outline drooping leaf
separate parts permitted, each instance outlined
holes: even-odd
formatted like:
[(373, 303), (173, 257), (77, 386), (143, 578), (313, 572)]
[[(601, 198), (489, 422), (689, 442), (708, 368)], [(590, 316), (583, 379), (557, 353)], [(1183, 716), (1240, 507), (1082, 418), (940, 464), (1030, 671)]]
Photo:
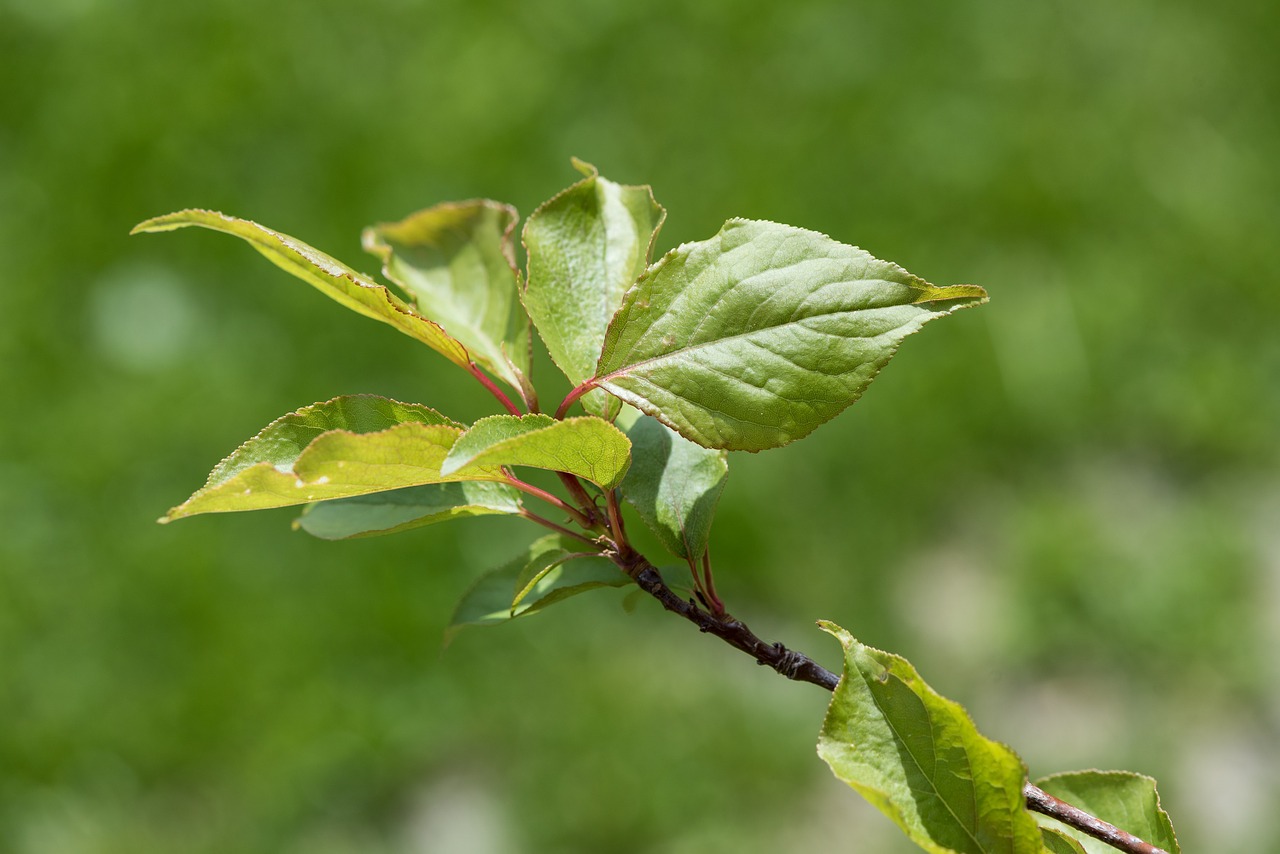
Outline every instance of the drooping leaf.
[(212, 471), (206, 484), (184, 503), (170, 510), (162, 522), (202, 513), (263, 509), (348, 497), (430, 483), (469, 480), (504, 480), (502, 472), (480, 464), (443, 474), (439, 468), (463, 428), (426, 406), (406, 404), (371, 395), (356, 395), (309, 406), (277, 419), (227, 457)]
[(134, 227), (132, 234), (169, 231), (188, 226), (199, 226), (242, 238), (270, 261), (353, 311), (388, 324), (432, 348), (457, 365), (467, 367), (470, 361), (466, 348), (435, 323), (419, 315), (407, 304), (369, 277), (355, 271), (328, 255), (290, 236), (249, 221), (207, 210), (186, 210), (147, 220)]
[(702, 447), (684, 438), (660, 422), (626, 406), (617, 421), (632, 443), (632, 463), (621, 485), (621, 493), (670, 552), (687, 560), (698, 560), (706, 550), (713, 517), (728, 471), (726, 452)]
[[(559, 546), (532, 559), (523, 567), (515, 580), (509, 610), (514, 615), (526, 601), (533, 597), (536, 601), (545, 602), (548, 595), (552, 596), (564, 590), (556, 582), (563, 578), (562, 566), (571, 561), (585, 559), (605, 560), (596, 553), (585, 549), (590, 549), (589, 545), (561, 538)], [(604, 573), (608, 580), (625, 584), (625, 579), (619, 579), (620, 572), (616, 566), (606, 560), (613, 572)], [(571, 574), (569, 581), (573, 581), (579, 576)], [(575, 572), (581, 571), (581, 566)]]
[(856, 401), (906, 337), (932, 319), (986, 300), (985, 290), (970, 284), (936, 288), (893, 264), (815, 232), (776, 223), (733, 219), (711, 240), (682, 245), (659, 260), (624, 296), (623, 305), (608, 327), (595, 384), (670, 426), (690, 440), (706, 447), (755, 451), (781, 446), (803, 437)]
[(521, 505), (519, 494), (514, 488), (500, 483), (478, 481), (431, 484), (311, 504), (296, 521), (294, 526), (322, 539), (335, 540), (395, 533), (467, 516), (520, 513)]
[[(1161, 806), (1155, 779), (1131, 772), (1090, 770), (1057, 774), (1038, 780), (1035, 784), (1049, 794), (1073, 805), (1172, 854), (1180, 854), (1180, 848), (1168, 815)], [(1043, 827), (1055, 830), (1078, 841), (1087, 854), (1113, 854), (1115, 849), (1073, 828), (1067, 827), (1046, 816), (1036, 814), (1035, 818)]]
[(840, 641), (844, 649), (844, 670), (822, 728), (817, 752), (838, 776), (896, 822), (914, 843), (929, 852), (971, 854), (1042, 854), (1042, 833), (1023, 803), (1025, 770), (1019, 758), (1005, 746), (982, 737), (963, 708), (933, 691), (905, 659), (864, 646), (835, 624), (819, 624)]
[(620, 482), (630, 462), (630, 443), (622, 432), (608, 422), (593, 416), (588, 416), (557, 420), (542, 413), (520, 416), (500, 415), (479, 419), (454, 445), (444, 463), (443, 472), (447, 475), (466, 467), (528, 466), (573, 474), (584, 478), (608, 490)]
[(420, 314), (438, 323), (467, 348), (474, 360), (517, 390), (529, 372), (530, 349), (529, 320), (520, 302), (512, 236), (519, 216), (512, 206), (488, 200), (474, 200), (439, 205), (416, 213), (399, 222), (376, 225), (365, 230), (363, 237), (364, 248), (382, 260), (384, 275), (408, 292)]
[[(622, 587), (631, 583), (630, 579), (609, 560), (598, 556), (582, 557), (583, 543), (553, 534), (535, 541), (520, 555), (506, 564), (481, 576), (461, 598), (446, 630), (444, 642), (446, 647), (462, 629), (471, 626), (497, 625), (518, 617), (534, 614), (557, 602), (589, 590), (604, 587)], [(517, 581), (546, 569), (526, 590), (517, 602)]]
[(1088, 854), (1078, 841), (1057, 830), (1042, 827), (1042, 834), (1045, 850), (1050, 854)]
[[(654, 199), (650, 187), (620, 185), (600, 177), (594, 166), (574, 161), (587, 177), (547, 201), (528, 218), (521, 236), (528, 254), (528, 276), (523, 295), (524, 304), (552, 358), (575, 386), (594, 375), (608, 323), (621, 304), (624, 293), (648, 265), (653, 243), (666, 213)], [(617, 412), (617, 405), (608, 396), (592, 391), (581, 399), (588, 412), (610, 418)]]

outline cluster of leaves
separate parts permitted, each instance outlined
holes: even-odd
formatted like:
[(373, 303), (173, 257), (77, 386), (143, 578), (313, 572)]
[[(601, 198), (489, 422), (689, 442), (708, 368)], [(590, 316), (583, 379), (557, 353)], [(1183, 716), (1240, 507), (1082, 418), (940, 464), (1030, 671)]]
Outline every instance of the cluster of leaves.
[[(198, 514), (306, 505), (296, 526), (326, 540), (386, 534), (466, 516), (513, 514), (552, 530), (510, 562), (482, 576), (460, 601), (450, 629), (506, 622), (588, 589), (631, 584), (629, 573), (644, 562), (628, 542), (619, 505), (625, 501), (691, 573), (694, 591), (713, 614), (724, 615), (712, 579), (708, 542), (713, 514), (727, 474), (727, 451), (775, 449), (807, 435), (857, 400), (906, 337), (934, 318), (986, 301), (985, 291), (973, 285), (934, 286), (866, 252), (812, 231), (770, 222), (732, 219), (711, 239), (680, 245), (652, 263), (653, 247), (665, 214), (648, 187), (616, 184), (575, 160), (585, 177), (540, 206), (524, 224), (525, 271), (519, 270), (513, 238), (519, 216), (511, 206), (487, 200), (443, 204), (365, 231), (363, 243), (401, 294), (300, 241), (247, 220), (209, 211), (187, 210), (142, 222), (135, 233), (199, 226), (241, 237), (273, 263), (354, 311), (392, 326), (431, 348), (487, 387), (506, 412), (463, 425), (426, 406), (369, 395), (339, 397), (292, 412), (274, 421), (217, 465), (204, 486), (160, 521)], [(1090, 844), (1053, 829), (1039, 831), (1021, 796), (1026, 769), (1008, 749), (982, 739), (960, 707), (933, 694), (905, 661), (868, 649), (831, 625), (846, 650), (846, 669), (823, 730), (820, 752), (837, 774), (893, 818), (927, 851), (1093, 851)], [(542, 412), (532, 378), (533, 329), (574, 387), (552, 415)], [(1057, 778), (1066, 789), (1092, 786), (1162, 832), (1154, 790), (1121, 797), (1134, 780), (1104, 785), (1090, 776)], [(555, 472), (567, 494), (562, 496), (516, 476), (521, 467)], [(525, 505), (534, 500), (552, 509), (551, 519)]]

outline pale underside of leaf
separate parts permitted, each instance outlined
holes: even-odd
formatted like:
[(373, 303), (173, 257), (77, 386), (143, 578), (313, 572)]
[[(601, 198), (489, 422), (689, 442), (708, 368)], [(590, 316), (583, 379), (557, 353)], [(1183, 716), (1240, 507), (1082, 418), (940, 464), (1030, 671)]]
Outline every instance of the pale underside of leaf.
[(670, 552), (687, 560), (698, 560), (706, 552), (713, 516), (728, 473), (727, 452), (702, 447), (684, 438), (660, 422), (625, 406), (617, 421), (633, 444), (633, 459), (621, 486), (622, 495)]
[(524, 553), (506, 564), (481, 576), (461, 598), (446, 630), (444, 641), (446, 647), (462, 629), (473, 626), (499, 625), (516, 618), (537, 613), (553, 604), (592, 589), (627, 586), (631, 580), (610, 561), (597, 555), (582, 556), (581, 543), (556, 535), (550, 535), (532, 543)]
[(439, 468), (445, 457), (463, 429), (426, 406), (404, 404), (369, 394), (339, 398), (307, 407), (277, 419), (216, 466), (205, 485), (182, 504), (170, 510), (162, 522), (200, 513), (264, 509), (354, 496), (424, 484), (469, 480), (503, 481), (504, 475), (494, 467), (469, 466), (444, 475)]
[(1038, 826), (1024, 806), (1022, 790), (1026, 775), (1022, 763), (1008, 748), (982, 737), (963, 708), (933, 692), (905, 660), (864, 646), (839, 627), (824, 622), (823, 628), (840, 640), (845, 652), (845, 670), (831, 702), (819, 742), (819, 754), (838, 776), (898, 824), (913, 842), (930, 852), (970, 854), (1041, 854), (1044, 845)]
[(673, 428), (687, 438), (705, 447), (755, 451), (781, 446), (802, 437), (855, 402), (896, 351), (902, 340), (932, 319), (985, 300), (985, 291), (973, 285), (935, 287), (890, 263), (813, 231), (767, 222), (730, 219), (713, 239), (680, 246), (655, 263), (627, 293), (607, 332), (594, 383)]
[[(575, 386), (592, 377), (608, 325), (620, 305), (625, 291), (647, 267), (654, 242), (666, 213), (647, 186), (620, 185), (601, 177), (592, 165), (574, 162), (587, 176), (543, 204), (528, 218), (521, 237), (528, 253), (528, 278), (523, 291), (523, 302), (553, 360)], [(618, 409), (616, 401), (598, 392), (589, 392), (580, 401), (589, 413), (612, 419)]]
[(410, 295), (419, 314), (436, 322), (467, 348), (474, 360), (519, 391), (522, 377), (529, 375), (531, 350), (528, 318), (520, 301), (512, 237), (519, 216), (513, 207), (486, 199), (446, 203), (420, 211), (398, 222), (380, 224), (364, 230), (363, 246), (382, 261), (384, 275)]
[[(1057, 774), (1036, 781), (1036, 785), (1046, 792), (1172, 854), (1179, 854), (1180, 848), (1169, 816), (1161, 806), (1155, 779), (1131, 772), (1090, 770)], [(1110, 854), (1114, 848), (1073, 828), (1067, 827), (1046, 816), (1036, 814), (1036, 819), (1044, 828), (1054, 830), (1077, 841), (1087, 854)]]
[(150, 219), (136, 226), (131, 233), (148, 233), (168, 231), (190, 226), (197, 226), (240, 237), (274, 264), (317, 289), (344, 306), (367, 317), (386, 323), (432, 348), (452, 362), (465, 368), (471, 363), (467, 349), (435, 323), (419, 315), (407, 304), (369, 277), (355, 271), (328, 255), (290, 236), (270, 229), (253, 222), (212, 211), (192, 209)]
[(612, 488), (620, 482), (630, 462), (630, 443), (622, 432), (608, 422), (593, 416), (578, 417), (558, 420), (539, 413), (521, 416), (501, 415), (480, 419), (462, 436), (451, 450), (442, 470), (447, 474), (465, 467), (528, 466), (567, 473), (584, 478), (606, 489)]
[(480, 481), (431, 484), (311, 504), (296, 521), (295, 526), (318, 538), (333, 540), (390, 534), (470, 516), (518, 514), (522, 507), (518, 491), (502, 483)]

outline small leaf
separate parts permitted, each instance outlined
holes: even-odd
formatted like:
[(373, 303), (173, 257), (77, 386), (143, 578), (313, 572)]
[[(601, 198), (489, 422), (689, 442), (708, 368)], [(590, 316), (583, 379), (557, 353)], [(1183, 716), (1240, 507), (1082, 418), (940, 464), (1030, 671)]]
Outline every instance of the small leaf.
[[(1093, 770), (1058, 774), (1038, 780), (1035, 784), (1046, 792), (1079, 808), (1172, 854), (1180, 854), (1180, 849), (1169, 817), (1161, 806), (1155, 779), (1131, 772)], [(1037, 813), (1035, 817), (1043, 827), (1055, 830), (1078, 841), (1087, 854), (1113, 854), (1114, 849), (1106, 844)]]
[(317, 503), (309, 506), (295, 522), (295, 526), (318, 538), (330, 540), (364, 537), (395, 533), (467, 516), (520, 513), (521, 505), (518, 491), (504, 484), (479, 481), (470, 482), (430, 484)]
[(971, 854), (1041, 854), (1043, 846), (1040, 830), (1023, 803), (1024, 766), (1008, 747), (982, 737), (963, 708), (933, 691), (905, 659), (864, 646), (836, 625), (824, 622), (819, 625), (839, 640), (844, 648), (844, 671), (824, 721), (817, 752), (838, 776), (896, 822), (914, 843), (929, 852)]
[(857, 400), (895, 352), (903, 339), (932, 319), (986, 300), (985, 291), (975, 286), (935, 287), (890, 263), (818, 233), (775, 223), (734, 219), (710, 240), (682, 245), (662, 258), (628, 291), (607, 332), (594, 383), (705, 447), (755, 451), (781, 446), (807, 435)]
[(672, 553), (687, 560), (698, 560), (706, 550), (714, 512), (727, 476), (727, 455), (724, 451), (708, 449), (689, 441), (655, 419), (627, 407), (617, 421), (632, 443), (632, 463), (621, 486), (623, 496), (636, 510), (646, 524)]
[[(534, 614), (557, 602), (589, 590), (604, 587), (621, 587), (632, 583), (611, 561), (599, 556), (581, 557), (582, 543), (554, 534), (535, 541), (523, 554), (499, 568), (482, 575), (461, 598), (446, 630), (444, 641), (446, 647), (462, 629), (471, 626), (497, 625), (518, 617)], [(529, 567), (545, 567), (556, 564), (531, 585), (515, 605), (518, 579), (529, 574)]]
[(630, 443), (622, 432), (607, 421), (591, 416), (557, 420), (542, 413), (521, 416), (501, 415), (480, 419), (455, 444), (444, 463), (443, 472), (448, 475), (465, 467), (529, 466), (581, 476), (607, 490), (616, 486), (626, 472), (630, 459)]
[(160, 521), (166, 521), (202, 513), (263, 509), (334, 499), (431, 483), (467, 480), (505, 480), (498, 469), (478, 465), (444, 475), (439, 468), (463, 429), (425, 405), (405, 404), (372, 395), (339, 397), (278, 418), (216, 466), (204, 486)]
[(1048, 854), (1088, 854), (1084, 848), (1074, 839), (1057, 830), (1042, 827), (1042, 835), (1045, 849)]
[(432, 348), (454, 363), (465, 368), (471, 363), (466, 348), (435, 323), (422, 317), (385, 287), (318, 250), (288, 235), (277, 232), (253, 222), (206, 210), (186, 210), (144, 221), (131, 230), (133, 234), (169, 231), (188, 226), (198, 226), (243, 238), (270, 261), (353, 311), (388, 324)]
[[(575, 386), (593, 376), (609, 322), (621, 304), (624, 292), (648, 266), (651, 249), (666, 212), (654, 199), (650, 187), (620, 185), (600, 177), (594, 166), (574, 161), (587, 177), (547, 201), (528, 218), (521, 236), (528, 254), (528, 278), (523, 295), (524, 304), (553, 360)], [(581, 399), (587, 411), (607, 418), (616, 413), (618, 405), (606, 395), (591, 391)]]
[[(571, 552), (558, 548), (542, 555), (528, 562), (516, 578), (510, 608), (512, 615), (516, 614), (522, 604), (532, 596), (545, 596), (549, 584), (555, 579), (548, 577), (557, 572), (556, 578), (562, 574), (558, 572), (563, 565), (572, 560), (584, 558), (599, 558), (599, 554), (582, 551), (588, 546), (584, 543)], [(561, 540), (565, 548), (572, 548), (574, 543)]]
[(444, 204), (420, 211), (397, 223), (380, 224), (366, 229), (363, 238), (365, 249), (384, 261), (383, 274), (410, 294), (419, 313), (438, 323), (467, 348), (474, 360), (519, 391), (520, 377), (529, 375), (530, 347), (529, 320), (520, 302), (512, 236), (519, 216), (513, 207), (486, 199)]

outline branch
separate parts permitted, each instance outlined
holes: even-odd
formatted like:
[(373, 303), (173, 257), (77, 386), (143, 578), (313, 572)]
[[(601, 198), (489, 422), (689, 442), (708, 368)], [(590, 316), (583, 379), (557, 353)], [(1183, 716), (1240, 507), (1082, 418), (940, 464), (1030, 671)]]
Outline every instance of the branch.
[(712, 634), (751, 656), (761, 665), (767, 666), (791, 680), (811, 683), (833, 692), (839, 681), (838, 675), (822, 667), (802, 653), (791, 651), (779, 643), (769, 644), (760, 639), (743, 623), (727, 614), (720, 619), (697, 606), (692, 600), (681, 599), (666, 584), (657, 569), (641, 558), (635, 572), (629, 572), (640, 587), (654, 597), (668, 610), (678, 614), (696, 625), (702, 632)]
[(1028, 783), (1024, 786), (1023, 793), (1029, 810), (1043, 814), (1095, 838), (1127, 854), (1167, 854), (1167, 852), (1099, 819), (1080, 809), (1050, 795), (1032, 784)]
[[(667, 610), (677, 614), (692, 622), (702, 632), (714, 635), (754, 658), (758, 664), (769, 667), (789, 679), (813, 684), (832, 692), (836, 689), (840, 677), (815, 662), (803, 653), (790, 650), (780, 643), (767, 643), (754, 634), (745, 624), (727, 614), (719, 618), (698, 606), (694, 601), (682, 599), (667, 586), (657, 568), (640, 556), (629, 562), (619, 560), (623, 569)], [(1042, 814), (1100, 840), (1126, 854), (1167, 854), (1167, 852), (1050, 795), (1030, 783), (1025, 783), (1023, 793), (1028, 809)]]

